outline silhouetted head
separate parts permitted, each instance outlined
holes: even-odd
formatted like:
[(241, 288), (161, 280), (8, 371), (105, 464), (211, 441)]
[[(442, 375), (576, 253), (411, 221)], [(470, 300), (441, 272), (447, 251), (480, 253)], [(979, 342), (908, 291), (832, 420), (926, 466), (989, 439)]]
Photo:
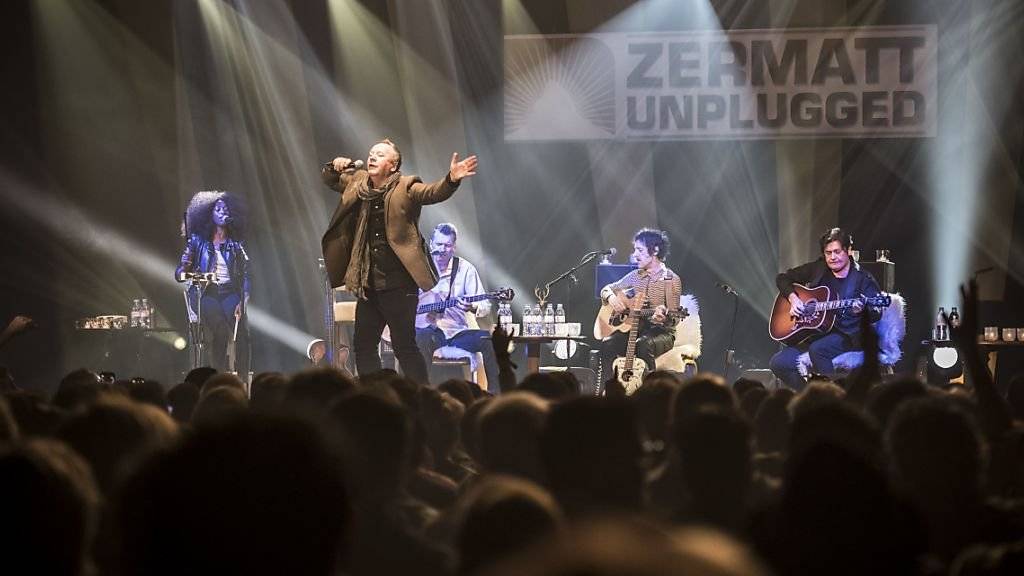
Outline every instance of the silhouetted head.
[(217, 370), (208, 366), (195, 368), (189, 371), (184, 380), (186, 382), (192, 383), (200, 389), (207, 379), (212, 376), (217, 374)]
[(280, 408), (288, 389), (288, 381), (284, 374), (277, 372), (261, 372), (254, 377), (250, 386), (250, 407), (255, 410), (268, 411)]
[(221, 386), (214, 388), (207, 393), (201, 396), (193, 412), (191, 422), (196, 426), (201, 426), (221, 421), (228, 418), (248, 411), (248, 401), (243, 391), (231, 386)]
[(8, 569), (43, 575), (67, 575), (90, 574), (90, 552), (98, 521), (100, 497), (88, 465), (81, 457), (65, 444), (59, 441), (35, 439), (18, 445), (0, 449), (0, 476), (3, 486), (0, 496), (3, 519), (0, 523), (0, 537), (4, 551), (3, 564)]
[(94, 372), (81, 368), (71, 372), (62, 379), (52, 399), (52, 405), (67, 410), (72, 410), (97, 400), (105, 388), (101, 383), (99, 377)]
[(890, 420), (885, 439), (886, 447), (889, 454), (894, 480), (924, 507), (944, 506), (957, 501), (971, 506), (980, 499), (988, 457), (988, 447), (974, 417), (951, 399), (939, 397), (909, 400), (896, 409)]
[(120, 478), (133, 467), (137, 460), (158, 449), (168, 446), (178, 437), (178, 426), (166, 412), (154, 406), (116, 397), (107, 397), (69, 416), (59, 429), (57, 436), (73, 448), (89, 462), (99, 487), (105, 495), (111, 495)]
[(182, 575), (199, 571), (212, 574), (336, 574), (351, 509), (338, 462), (314, 426), (290, 417), (250, 414), (240, 414), (198, 429), (178, 446), (151, 459), (126, 482), (115, 509), (121, 536), (121, 575)]
[(758, 409), (754, 421), (754, 425), (757, 448), (759, 452), (764, 453), (783, 452), (786, 448), (790, 434), (791, 422), (788, 405), (794, 396), (794, 392), (788, 388), (779, 388), (771, 392)]
[(169, 390), (167, 394), (168, 402), (171, 414), (176, 421), (183, 422), (189, 422), (199, 399), (199, 387), (191, 382), (182, 382)]
[(540, 437), (550, 409), (549, 402), (531, 393), (513, 392), (490, 400), (479, 416), (479, 434), (480, 462), (485, 472), (516, 476), (542, 483), (544, 478), (540, 455)]
[(338, 399), (328, 410), (324, 424), (331, 440), (340, 449), (354, 499), (362, 501), (389, 501), (403, 488), (412, 469), (412, 436), (413, 422), (404, 407), (396, 403), (368, 393), (357, 393)]
[(482, 479), (471, 487), (461, 500), (455, 512), (457, 527), (456, 545), (459, 558), (458, 574), (474, 574), (481, 568), (519, 552), (534, 543), (549, 537), (563, 522), (562, 513), (553, 497), (539, 485), (519, 478), (500, 476), (493, 476)]
[(351, 379), (338, 369), (329, 366), (321, 368), (312, 368), (296, 373), (291, 378), (284, 399), (284, 408), (312, 417), (318, 417), (336, 400), (354, 392), (357, 386)]
[(714, 405), (733, 409), (737, 407), (736, 396), (720, 376), (709, 373), (700, 373), (684, 382), (675, 397), (673, 408), (673, 419), (678, 420), (684, 418), (689, 414), (695, 412), (705, 405)]
[(598, 397), (578, 397), (552, 406), (540, 439), (541, 454), (548, 485), (568, 515), (573, 517), (612, 510), (635, 510), (639, 506), (643, 473), (641, 464), (642, 452), (637, 424), (631, 405), (625, 401)]

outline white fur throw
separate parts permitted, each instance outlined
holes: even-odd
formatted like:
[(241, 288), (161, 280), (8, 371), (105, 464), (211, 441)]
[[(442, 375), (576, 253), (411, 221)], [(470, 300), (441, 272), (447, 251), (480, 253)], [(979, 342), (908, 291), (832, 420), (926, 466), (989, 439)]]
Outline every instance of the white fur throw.
[(680, 299), (680, 305), (688, 310), (688, 316), (676, 325), (676, 334), (673, 348), (656, 358), (656, 368), (680, 372), (684, 372), (686, 368), (684, 358), (695, 360), (700, 357), (702, 348), (702, 332), (698, 301), (692, 294), (683, 294)]
[[(895, 293), (891, 295), (892, 300), (891, 305), (883, 310), (881, 318), (873, 325), (879, 337), (879, 360), (882, 365), (893, 366), (902, 358), (901, 344), (906, 334), (905, 300), (900, 294)], [(837, 372), (849, 372), (863, 365), (864, 356), (863, 351), (857, 350), (843, 353), (833, 359), (833, 366)], [(798, 357), (797, 364), (798, 371), (805, 376), (809, 373), (811, 366), (809, 355), (805, 352)]]

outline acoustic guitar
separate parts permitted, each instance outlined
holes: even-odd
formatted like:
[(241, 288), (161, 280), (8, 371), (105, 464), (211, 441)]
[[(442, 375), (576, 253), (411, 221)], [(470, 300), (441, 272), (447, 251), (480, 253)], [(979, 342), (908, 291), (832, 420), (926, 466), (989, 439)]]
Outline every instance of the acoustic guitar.
[(804, 311), (800, 316), (792, 315), (790, 301), (780, 293), (775, 301), (769, 322), (769, 333), (772, 338), (789, 346), (796, 346), (813, 336), (829, 332), (834, 326), (838, 311), (854, 307), (858, 303), (873, 307), (888, 307), (891, 303), (891, 296), (884, 293), (871, 297), (861, 296), (848, 299), (835, 299), (827, 285), (811, 288), (798, 284), (793, 284), (794, 291), (804, 304)]
[[(599, 340), (606, 338), (616, 332), (628, 333), (632, 325), (626, 321), (630, 316), (631, 310), (636, 309), (636, 318), (641, 319), (648, 319), (654, 315), (654, 308), (643, 308), (636, 296), (630, 297), (631, 289), (627, 291), (616, 290), (615, 294), (626, 304), (626, 310), (617, 313), (609, 304), (602, 304), (594, 323), (593, 333), (595, 338)], [(674, 309), (669, 309), (666, 313), (665, 325), (669, 326), (682, 320), (689, 315), (688, 309), (681, 307)]]
[[(612, 370), (617, 376), (617, 380), (623, 387), (627, 395), (631, 395), (642, 386), (643, 377), (652, 367), (647, 366), (646, 361), (636, 357), (636, 345), (641, 321), (652, 317), (657, 309), (650, 307), (645, 293), (631, 298), (629, 294), (633, 291), (621, 291), (616, 290), (615, 294), (623, 301), (627, 309), (621, 312), (616, 312), (607, 304), (603, 305), (595, 321), (594, 336), (602, 339), (618, 331), (628, 333), (627, 344), (624, 356), (616, 358), (612, 364)], [(669, 309), (666, 313), (665, 325), (671, 325), (688, 316), (688, 310), (680, 306), (675, 309)]]

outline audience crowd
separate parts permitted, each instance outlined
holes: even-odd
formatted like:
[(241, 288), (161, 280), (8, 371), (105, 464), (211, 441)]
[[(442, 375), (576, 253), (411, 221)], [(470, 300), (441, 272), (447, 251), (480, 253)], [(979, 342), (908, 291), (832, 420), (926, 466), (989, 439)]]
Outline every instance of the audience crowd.
[(332, 368), (314, 368), (296, 374), (260, 373), (247, 388), (236, 376), (198, 368), (168, 390), (150, 379), (106, 382), (84, 368), (66, 375), (50, 399), (19, 389), (6, 371), (0, 384), (0, 477), (4, 489), (0, 541), (3, 573), (82, 575), (281, 574), (322, 575), (733, 575), (848, 574), (955, 575), (1024, 574), (1024, 374), (1003, 394), (998, 393), (975, 345), (976, 297), (970, 286), (965, 291), (963, 328), (953, 333), (966, 357), (966, 384), (933, 387), (909, 377), (881, 377), (872, 330), (865, 330), (866, 366), (837, 381), (813, 380), (799, 392), (742, 379), (729, 383), (708, 372), (686, 379), (677, 373), (654, 371), (631, 397), (609, 380), (600, 396), (584, 395), (571, 373), (534, 374), (516, 383), (503, 332), (495, 331), (503, 394), (491, 397), (473, 383), (455, 379), (425, 387), (387, 370), (354, 378)]

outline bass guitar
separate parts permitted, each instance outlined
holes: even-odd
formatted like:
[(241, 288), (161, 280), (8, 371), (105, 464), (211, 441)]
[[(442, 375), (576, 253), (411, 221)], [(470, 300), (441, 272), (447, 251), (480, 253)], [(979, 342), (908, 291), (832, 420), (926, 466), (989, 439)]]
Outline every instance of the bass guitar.
[(798, 284), (793, 284), (794, 291), (804, 304), (804, 309), (801, 315), (792, 314), (791, 305), (788, 299), (780, 294), (776, 298), (769, 322), (769, 333), (772, 338), (789, 346), (796, 346), (813, 336), (829, 332), (833, 328), (838, 312), (859, 305), (881, 308), (891, 305), (891, 296), (884, 293), (871, 297), (862, 296), (848, 299), (834, 298), (827, 286), (811, 288)]
[[(510, 301), (514, 299), (515, 294), (513, 289), (506, 287), (475, 295), (442, 299), (436, 292), (430, 291), (422, 292), (419, 297), (419, 302), (416, 312), (416, 328), (426, 328), (436, 324), (438, 316), (447, 309), (458, 305), (460, 301), (470, 303), (485, 300)], [(390, 343), (390, 328), (386, 326), (381, 339)]]

